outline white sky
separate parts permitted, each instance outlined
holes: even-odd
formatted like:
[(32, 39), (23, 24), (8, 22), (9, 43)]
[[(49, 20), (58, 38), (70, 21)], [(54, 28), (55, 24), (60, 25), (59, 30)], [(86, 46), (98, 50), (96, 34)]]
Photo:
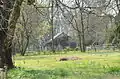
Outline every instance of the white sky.
[[(72, 4), (76, 1), (74, 0), (61, 0), (62, 2), (68, 6), (74, 5)], [(109, 8), (108, 9), (108, 13), (113, 14), (111, 15), (116, 15), (115, 11), (117, 9), (114, 7), (115, 10)], [(48, 4), (46, 3), (50, 0), (36, 0), (39, 2), (43, 4)], [(115, 5), (115, 3), (111, 4), (114, 5)], [(91, 1), (95, 1), (97, 0), (93, 0)], [(113, 1), (114, 0), (112, 0), (112, 1)]]

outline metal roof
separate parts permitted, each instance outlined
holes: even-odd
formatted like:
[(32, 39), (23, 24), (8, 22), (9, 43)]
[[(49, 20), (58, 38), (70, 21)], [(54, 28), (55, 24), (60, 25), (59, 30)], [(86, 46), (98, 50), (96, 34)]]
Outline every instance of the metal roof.
[[(63, 32), (61, 32), (57, 34), (52, 38), (55, 39), (62, 35), (62, 34), (66, 34)], [(53, 40), (51, 39), (49, 40), (44, 44), (47, 44), (51, 42)]]

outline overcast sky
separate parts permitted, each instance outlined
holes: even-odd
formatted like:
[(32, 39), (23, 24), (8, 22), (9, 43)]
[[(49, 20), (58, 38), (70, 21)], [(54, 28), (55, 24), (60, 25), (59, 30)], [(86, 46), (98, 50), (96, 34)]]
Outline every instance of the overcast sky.
[[(107, 13), (109, 13), (113, 15), (116, 15), (115, 10), (117, 10), (115, 7), (114, 5), (114, 11), (112, 8), (114, 4), (115, 5), (115, 3), (114, 3), (113, 2), (111, 8), (109, 8), (107, 9)], [(76, 1), (74, 0), (61, 0), (63, 3), (69, 6), (74, 5), (72, 4)], [(36, 0), (39, 2), (43, 4), (48, 4), (46, 3), (50, 0)], [(96, 2), (96, 0), (92, 0), (90, 1), (93, 1), (94, 4), (94, 1)], [(90, 4), (92, 4), (91, 2)], [(89, 1), (89, 0), (88, 0), (88, 1)]]

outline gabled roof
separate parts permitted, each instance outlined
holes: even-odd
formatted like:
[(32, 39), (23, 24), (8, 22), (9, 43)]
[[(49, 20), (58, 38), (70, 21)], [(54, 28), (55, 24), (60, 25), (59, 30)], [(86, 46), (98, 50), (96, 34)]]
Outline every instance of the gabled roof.
[[(55, 39), (62, 37), (61, 35), (67, 35), (63, 32), (61, 32), (57, 34), (52, 38)], [(50, 40), (48, 40), (45, 44), (45, 45), (53, 41), (52, 40), (51, 38)]]

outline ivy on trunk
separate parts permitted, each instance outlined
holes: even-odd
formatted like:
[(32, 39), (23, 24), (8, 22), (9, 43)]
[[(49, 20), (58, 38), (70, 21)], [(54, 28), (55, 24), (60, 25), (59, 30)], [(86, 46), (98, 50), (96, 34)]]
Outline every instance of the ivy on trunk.
[(12, 41), (14, 36), (14, 32), (16, 27), (17, 19), (19, 18), (20, 14), (20, 7), (23, 1), (24, 0), (4, 0), (3, 3), (3, 7), (0, 8), (1, 14), (0, 18), (1, 22), (1, 24), (0, 22), (2, 28), (0, 30), (0, 39), (1, 37), (0, 42), (0, 68), (3, 68), (5, 65), (9, 68), (13, 68), (14, 66), (12, 60)]

